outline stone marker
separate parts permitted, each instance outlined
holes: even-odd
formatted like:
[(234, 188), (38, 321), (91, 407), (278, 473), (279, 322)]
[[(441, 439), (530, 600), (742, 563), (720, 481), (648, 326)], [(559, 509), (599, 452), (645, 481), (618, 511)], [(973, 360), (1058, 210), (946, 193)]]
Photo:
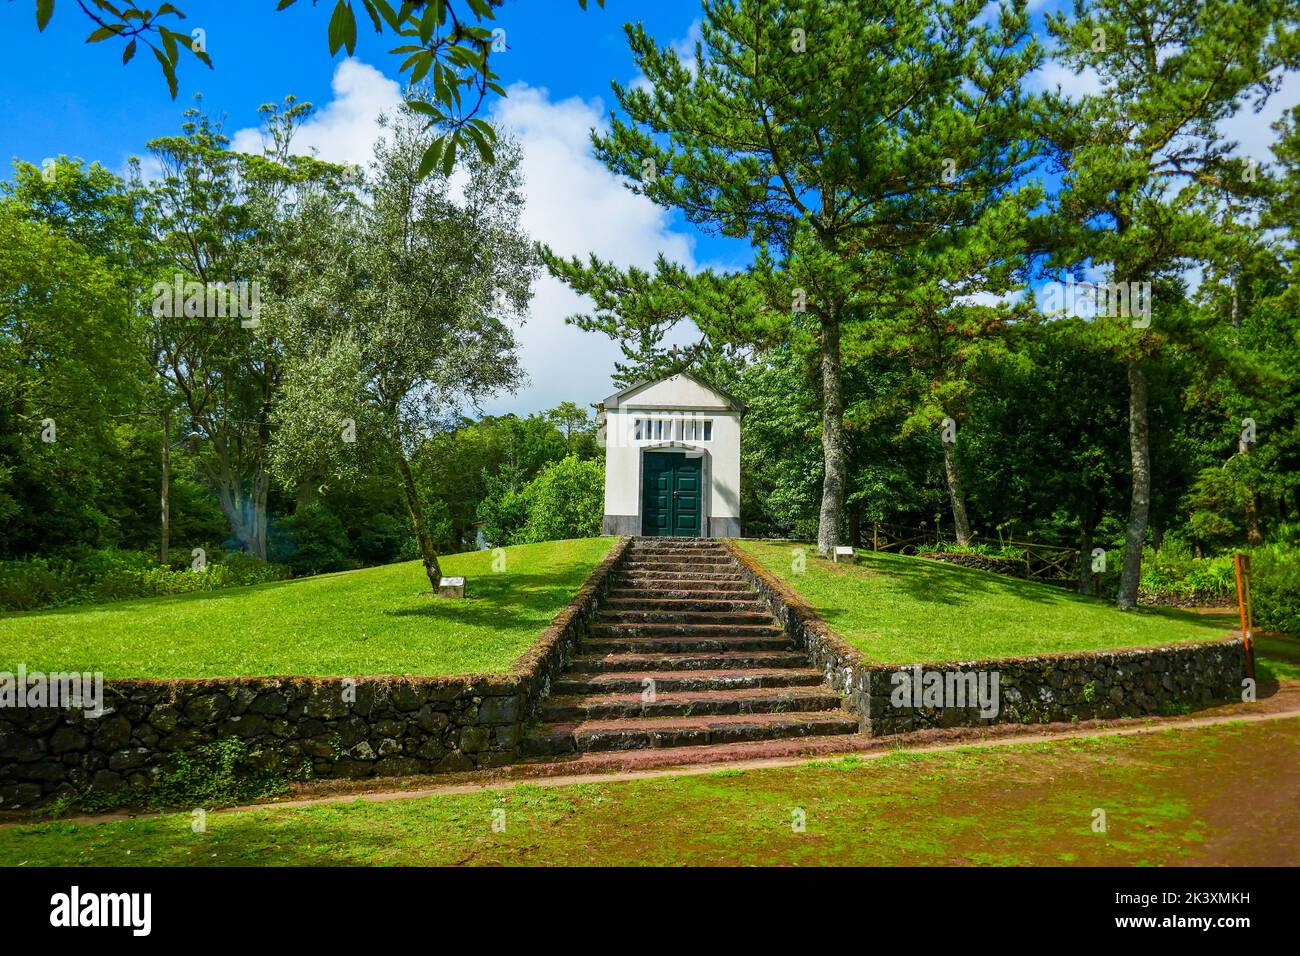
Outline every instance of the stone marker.
[(439, 580), (438, 597), (443, 598), (465, 598), (465, 577), (441, 577)]
[(838, 546), (834, 548), (833, 559), (834, 563), (855, 563), (855, 556), (854, 549), (850, 546)]

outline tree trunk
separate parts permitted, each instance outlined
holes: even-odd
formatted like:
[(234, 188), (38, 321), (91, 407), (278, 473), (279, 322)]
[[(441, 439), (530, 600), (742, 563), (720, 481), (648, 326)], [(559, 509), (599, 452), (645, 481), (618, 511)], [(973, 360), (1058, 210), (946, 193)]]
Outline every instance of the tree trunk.
[(397, 466), (402, 478), (409, 511), (425, 571), (435, 595), (442, 575), (437, 555), (427, 529), (422, 508), (409, 463), (404, 455), (399, 451), (396, 457)]
[(260, 465), (256, 466), (247, 490), (233, 468), (228, 449), (222, 440), (214, 439), (212, 443), (217, 466), (209, 468), (208, 473), (217, 488), (219, 503), (233, 534), (245, 551), (263, 560), (267, 558), (267, 532), (266, 509), (270, 478), (269, 473)]
[(821, 323), (822, 334), (821, 365), (823, 412), (823, 426), (822, 437), (824, 468), (823, 491), (819, 518), (818, 549), (821, 554), (830, 554), (838, 543), (844, 492), (845, 459), (843, 429), (843, 403), (841, 389), (840, 327), (838, 313), (831, 312), (823, 316)]
[(1132, 482), (1130, 517), (1122, 574), (1116, 604), (1120, 610), (1132, 610), (1136, 605), (1141, 573), (1142, 549), (1147, 528), (1150, 505), (1150, 483), (1149, 414), (1146, 377), (1139, 358), (1133, 358), (1128, 364), (1130, 443)]
[(164, 394), (162, 414), (162, 435), (160, 471), (160, 531), (158, 555), (159, 564), (165, 567), (169, 562), (170, 512), (169, 502), (170, 480), (170, 404)]
[(1079, 594), (1090, 594), (1092, 587), (1092, 562), (1093, 530), (1090, 521), (1086, 518), (1081, 521), (1080, 528), (1080, 571)]
[(1257, 491), (1249, 490), (1246, 496), (1246, 513), (1247, 543), (1254, 546), (1263, 544), (1264, 538), (1259, 517), (1259, 497)]
[(972, 534), (964, 500), (964, 493), (955, 461), (955, 442), (942, 441), (946, 482), (948, 489), (955, 528), (956, 544), (969, 547), (972, 541)]
[(270, 475), (259, 467), (253, 478), (252, 500), (252, 512), (250, 516), (252, 551), (259, 559), (266, 560), (268, 555), (267, 542), (268, 535), (267, 504), (269, 493)]

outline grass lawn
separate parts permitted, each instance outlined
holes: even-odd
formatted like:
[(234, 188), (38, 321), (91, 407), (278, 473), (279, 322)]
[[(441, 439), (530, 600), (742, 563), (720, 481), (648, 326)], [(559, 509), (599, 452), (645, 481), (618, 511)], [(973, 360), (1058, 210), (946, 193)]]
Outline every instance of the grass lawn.
[[(1043, 653), (1132, 647), (1224, 637), (1231, 625), (1221, 620), (1174, 609), (1142, 609), (1124, 614), (1105, 601), (1076, 594), (1054, 586), (951, 565), (929, 559), (878, 552), (859, 553), (857, 566), (837, 565), (816, 556), (815, 548), (793, 543), (746, 541), (739, 543), (767, 569), (796, 589), (846, 641), (872, 660), (883, 663), (917, 663), (957, 659), (972, 660)], [(806, 572), (792, 571), (792, 548), (801, 547), (807, 551)]]
[(1300, 636), (1278, 636), (1276, 637), (1257, 637), (1254, 642), (1257, 672), (1257, 677), (1262, 681), (1271, 679), (1280, 680), (1293, 680), (1300, 679)]
[(491, 551), (444, 556), (444, 574), (467, 577), (467, 600), (434, 600), (421, 563), (412, 562), (255, 586), (0, 617), (0, 671), (14, 671), (21, 662), (30, 670), (102, 671), (107, 677), (141, 676), (162, 678), (261, 675), (459, 674), (505, 672), (567, 602), (614, 543), (614, 538), (589, 538), (506, 548), (506, 571), (493, 573)]
[[(1300, 785), (1300, 718), (1153, 733), (921, 754), (900, 752), (873, 759), (849, 758), (791, 768), (740, 771), (544, 788), (533, 784), (509, 790), (208, 814), (206, 834), (192, 834), (190, 812), (91, 824), (55, 822), (0, 829), (0, 865), (448, 865), (588, 865), (1047, 864), (1115, 865), (1202, 864), (1294, 864), (1300, 857), (1300, 839), (1292, 796)], [(1093, 832), (1094, 810), (1106, 812), (1106, 832)], [(494, 810), (504, 809), (505, 832), (493, 832)], [(803, 833), (791, 827), (796, 809), (806, 815)]]

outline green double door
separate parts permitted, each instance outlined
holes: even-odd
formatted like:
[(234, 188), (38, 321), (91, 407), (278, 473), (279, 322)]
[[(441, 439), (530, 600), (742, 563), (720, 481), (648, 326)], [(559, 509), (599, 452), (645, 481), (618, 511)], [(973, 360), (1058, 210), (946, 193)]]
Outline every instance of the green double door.
[(647, 452), (643, 455), (642, 534), (652, 536), (699, 536), (701, 527), (702, 459), (675, 453)]

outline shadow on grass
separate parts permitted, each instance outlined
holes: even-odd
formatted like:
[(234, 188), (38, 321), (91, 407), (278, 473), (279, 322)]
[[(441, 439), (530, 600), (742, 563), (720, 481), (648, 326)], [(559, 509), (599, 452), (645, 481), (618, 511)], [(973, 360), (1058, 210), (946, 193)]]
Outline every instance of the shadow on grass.
[(442, 621), (452, 621), (472, 626), (505, 628), (536, 622), (539, 616), (544, 617), (556, 613), (580, 587), (588, 569), (582, 566), (551, 574), (536, 574), (500, 573), (467, 578), (467, 597), (462, 600), (439, 599), (427, 593), (421, 595), (425, 603), (414, 606), (383, 610), (382, 615), (392, 617), (416, 617)]
[[(244, 599), (255, 592), (260, 594), (313, 582), (319, 585), (345, 576), (387, 571), (411, 562), (399, 562), (389, 565), (220, 589), (71, 605), (65, 607), (6, 613), (0, 613), (0, 621), (34, 618), (54, 618), (91, 613), (113, 615), (138, 612), (142, 609), (203, 605), (219, 607), (222, 602)], [(499, 574), (490, 572), (467, 576), (470, 592), (467, 602), (492, 601), (497, 608), (517, 607), (552, 608), (557, 611), (579, 587), (591, 569), (591, 563), (576, 560), (564, 564), (545, 574), (523, 575), (507, 571)], [(436, 599), (421, 571), (407, 600), (427, 601), (428, 605), (380, 612), (389, 616), (413, 616), (461, 618), (443, 613), (445, 609), (463, 606), (465, 602)], [(387, 577), (374, 583), (378, 587), (394, 587), (393, 579)], [(310, 602), (315, 595), (303, 592), (302, 600)], [(365, 580), (356, 580), (355, 586), (365, 588)], [(498, 623), (509, 624), (508, 620), (498, 617)]]
[[(886, 587), (899, 590), (915, 602), (959, 608), (974, 603), (977, 598), (991, 597), (1031, 603), (1046, 607), (1114, 609), (1109, 600), (1076, 593), (1052, 584), (1010, 577), (993, 572), (959, 566), (917, 556), (905, 556), (869, 551), (859, 553), (859, 565), (839, 566), (824, 558), (810, 558), (808, 566), (829, 574), (857, 578), (864, 587)], [(1126, 613), (1170, 619), (1208, 633), (1223, 634), (1227, 631), (1223, 621), (1183, 609), (1142, 607)], [(851, 612), (845, 608), (819, 607), (819, 611), (831, 622)], [(791, 577), (782, 575), (792, 583), (796, 583)]]

